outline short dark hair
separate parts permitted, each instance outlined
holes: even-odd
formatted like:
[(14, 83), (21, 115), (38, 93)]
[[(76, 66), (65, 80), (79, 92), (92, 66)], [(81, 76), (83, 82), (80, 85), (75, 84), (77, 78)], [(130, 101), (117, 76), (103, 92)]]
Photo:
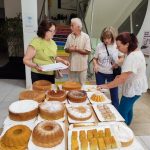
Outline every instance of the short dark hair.
[(109, 38), (111, 38), (113, 44), (115, 41), (116, 35), (117, 33), (114, 28), (110, 26), (111, 27), (105, 27), (102, 31), (101, 36), (100, 34), (100, 39), (103, 43), (104, 41), (104, 39)]
[(133, 33), (127, 32), (123, 32), (121, 33), (116, 37), (116, 41), (119, 41), (124, 45), (128, 43), (129, 43), (128, 49), (128, 53), (129, 53), (135, 50), (138, 46), (138, 41), (136, 37)]
[(49, 22), (47, 19), (43, 19), (45, 20), (42, 20), (38, 28), (37, 34), (39, 37), (44, 38), (45, 37), (45, 33), (49, 30), (50, 27), (54, 25), (55, 26), (57, 25), (53, 22)]

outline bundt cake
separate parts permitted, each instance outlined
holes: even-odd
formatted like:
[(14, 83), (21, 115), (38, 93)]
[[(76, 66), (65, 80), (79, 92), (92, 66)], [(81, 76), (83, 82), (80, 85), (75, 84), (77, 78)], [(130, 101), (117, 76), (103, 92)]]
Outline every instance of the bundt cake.
[(51, 90), (51, 84), (52, 86), (51, 82), (50, 82), (46, 80), (37, 80), (39, 81), (35, 81), (32, 86), (32, 89), (35, 90), (40, 91), (44, 91)]
[(38, 114), (38, 103), (36, 101), (30, 100), (23, 100), (21, 101), (17, 101), (12, 103), (9, 107), (9, 117), (11, 120), (18, 121), (25, 121), (35, 118)]
[(67, 81), (63, 83), (62, 86), (63, 89), (66, 90), (70, 91), (71, 90), (80, 90), (81, 88), (81, 84), (78, 82), (71, 81)]
[(40, 103), (41, 102), (45, 100), (45, 92), (36, 91), (30, 90), (25, 90), (27, 91), (22, 91), (19, 95), (19, 100), (34, 100)]
[(28, 143), (31, 133), (31, 131), (27, 126), (23, 125), (16, 125), (8, 129), (2, 137), (0, 143), (0, 150), (26, 150), (27, 148)]
[(46, 97), (46, 99), (49, 101), (53, 101), (51, 100), (56, 101), (62, 101), (66, 100), (66, 92), (63, 90), (56, 90), (58, 91), (50, 90), (52, 91), (48, 91)]
[(73, 91), (69, 91), (67, 96), (68, 96), (69, 101), (76, 103), (81, 103), (85, 101), (86, 101), (87, 95), (85, 91), (81, 90), (71, 90)]
[(35, 145), (42, 147), (48, 148), (53, 147), (61, 143), (64, 137), (64, 133), (62, 129), (62, 128), (59, 123), (57, 123), (54, 121), (43, 121), (39, 123), (38, 123), (33, 130), (32, 136), (32, 140)]
[(41, 117), (47, 120), (56, 120), (60, 119), (64, 117), (65, 108), (64, 104), (58, 101), (48, 101), (41, 103), (39, 106), (39, 113)]
[(89, 106), (83, 105), (85, 106), (71, 106), (67, 108), (68, 114), (68, 115), (71, 119), (76, 120), (82, 121), (90, 119), (92, 115), (92, 112)]

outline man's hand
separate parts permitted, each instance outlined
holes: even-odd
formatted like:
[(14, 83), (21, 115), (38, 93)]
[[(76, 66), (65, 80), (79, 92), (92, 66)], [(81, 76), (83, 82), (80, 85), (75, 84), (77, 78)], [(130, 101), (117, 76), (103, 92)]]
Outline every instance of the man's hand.
[(71, 45), (69, 48), (70, 53), (71, 52), (75, 52), (77, 48), (77, 46)]

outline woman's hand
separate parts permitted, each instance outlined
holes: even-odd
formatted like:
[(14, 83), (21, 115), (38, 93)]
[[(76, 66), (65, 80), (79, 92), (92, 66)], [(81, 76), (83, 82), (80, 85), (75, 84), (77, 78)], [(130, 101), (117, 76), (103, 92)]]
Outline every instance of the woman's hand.
[(96, 63), (93, 67), (93, 70), (96, 74), (99, 70), (99, 68), (97, 64)]
[(37, 63), (35, 67), (34, 67), (38, 72), (42, 72), (42, 69)]
[(68, 66), (70, 66), (70, 65), (69, 61), (65, 60), (64, 59), (63, 63)]
[(56, 62), (60, 62), (68, 66), (70, 66), (70, 65), (69, 61), (66, 60), (59, 57), (56, 57)]
[(111, 69), (118, 68), (118, 64), (113, 64), (112, 67), (113, 68)]
[(109, 89), (108, 88), (107, 84), (103, 84), (101, 85), (97, 85), (97, 90), (105, 89)]

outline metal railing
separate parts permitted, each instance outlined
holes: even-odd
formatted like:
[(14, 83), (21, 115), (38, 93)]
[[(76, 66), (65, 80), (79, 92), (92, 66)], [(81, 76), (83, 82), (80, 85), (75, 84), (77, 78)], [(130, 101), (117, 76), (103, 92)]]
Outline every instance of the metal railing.
[(45, 4), (46, 0), (44, 0), (42, 5), (41, 12), (38, 19), (38, 25), (41, 21), (42, 20), (46, 17), (45, 12)]
[[(85, 31), (89, 36), (89, 30), (88, 32), (87, 26), (85, 20), (85, 16), (88, 6), (88, 5), (90, 1), (85, 0), (80, 2), (79, 2), (78, 6), (78, 10), (77, 14), (78, 12), (78, 17), (82, 20), (83, 26), (85, 30)], [(92, 64), (93, 56), (95, 52), (95, 50), (92, 46), (92, 42), (91, 45), (92, 50), (88, 58), (88, 68), (87, 73), (88, 79), (93, 79), (94, 75)]]

